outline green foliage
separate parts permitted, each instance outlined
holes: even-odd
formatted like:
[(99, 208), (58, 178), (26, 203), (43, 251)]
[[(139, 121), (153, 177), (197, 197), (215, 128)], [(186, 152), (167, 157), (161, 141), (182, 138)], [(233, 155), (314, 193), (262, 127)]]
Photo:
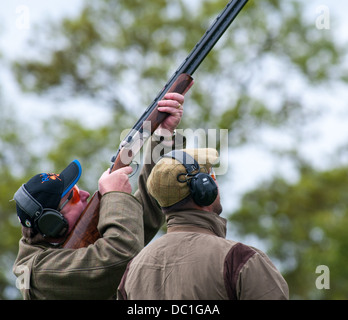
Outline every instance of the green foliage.
[[(56, 103), (76, 98), (87, 99), (99, 108), (105, 109), (111, 114), (102, 126), (91, 128), (84, 123), (84, 113), (77, 120), (69, 114), (56, 114), (54, 121), (49, 118), (38, 135), (30, 131), (30, 123), (21, 124), (10, 113), (0, 119), (1, 126), (0, 141), (1, 148), (0, 161), (1, 232), (7, 237), (0, 249), (0, 254), (8, 260), (15, 255), (19, 232), (18, 224), (14, 224), (14, 207), (8, 200), (19, 186), (44, 166), (59, 171), (75, 158), (81, 160), (84, 172), (80, 186), (93, 192), (97, 186), (97, 181), (119, 143), (122, 130), (129, 129), (201, 37), (209, 25), (226, 4), (224, 0), (178, 1), (101, 0), (85, 3), (79, 15), (73, 18), (65, 18), (58, 22), (44, 21), (36, 29), (30, 42), (33, 53), (13, 60), (13, 71), (23, 92), (32, 92)], [(195, 84), (187, 96), (181, 128), (220, 128), (229, 130), (229, 146), (234, 148), (252, 141), (260, 144), (259, 133), (266, 128), (273, 128), (277, 133), (286, 130), (299, 138), (298, 144), (304, 137), (302, 131), (306, 122), (314, 120), (314, 116), (303, 104), (307, 90), (321, 90), (328, 85), (345, 79), (344, 50), (334, 40), (331, 33), (318, 30), (305, 13), (307, 2), (295, 0), (283, 1), (266, 0), (249, 2), (194, 75)], [(335, 274), (337, 295), (329, 298), (343, 297), (344, 291), (343, 250), (347, 241), (344, 232), (346, 200), (343, 179), (339, 180), (340, 169), (323, 173), (308, 169), (301, 172), (300, 183), (292, 185), (280, 177), (262, 185), (244, 197), (241, 207), (231, 218), (241, 235), (254, 234), (266, 241), (270, 248), (270, 254), (282, 262), (293, 296), (303, 298), (317, 298), (328, 297), (334, 292), (320, 292), (313, 290), (315, 265), (327, 264)], [(5, 297), (6, 279), (4, 274), (0, 280), (0, 298)], [(301, 83), (300, 90), (293, 90), (294, 83)], [(36, 151), (39, 144), (44, 144), (47, 149)], [(332, 192), (326, 188), (329, 183), (333, 188)]]
[[(79, 183), (80, 187), (92, 193), (96, 191), (98, 187), (97, 183), (100, 176), (103, 172), (110, 164), (111, 155), (109, 147), (107, 146), (112, 145), (112, 141), (106, 141), (108, 136), (112, 137), (120, 134), (118, 130), (115, 132), (110, 133), (111, 127), (102, 127), (95, 129), (86, 128), (78, 122), (74, 120), (64, 120), (62, 124), (58, 127), (64, 127), (66, 131), (60, 134), (60, 138), (53, 149), (48, 153), (48, 159), (54, 164), (53, 168), (64, 168), (68, 162), (74, 159), (78, 159), (82, 165), (83, 173)], [(120, 140), (113, 142), (114, 149), (120, 141)], [(84, 173), (88, 171), (88, 175)]]
[[(347, 274), (345, 266), (347, 262), (347, 255), (343, 253), (348, 249), (348, 237), (346, 231), (348, 227), (348, 194), (346, 190), (348, 167), (344, 167), (321, 172), (307, 168), (301, 172), (301, 176), (297, 182), (292, 184), (279, 177), (264, 182), (253, 190), (244, 195), (239, 209), (229, 217), (236, 232), (241, 235), (255, 235), (264, 241), (271, 256), (282, 263), (284, 270), (284, 275), (290, 286), (290, 293), (293, 298), (310, 299), (345, 299), (347, 294)], [(317, 289), (315, 283), (317, 277), (316, 268), (321, 265), (327, 265), (330, 270), (330, 290)]]
[(1, 115), (0, 120), (0, 180), (0, 232), (2, 236), (2, 240), (0, 244), (0, 270), (3, 270), (0, 274), (0, 299), (6, 298), (5, 291), (13, 285), (8, 283), (8, 276), (11, 271), (11, 264), (18, 249), (18, 242), (20, 235), (20, 230), (18, 221), (15, 214), (15, 204), (11, 201), (15, 192), (23, 182), (23, 177), (30, 173), (37, 160), (36, 157), (28, 152), (28, 147), (26, 138), (30, 136), (24, 127), (23, 128), (17, 118), (14, 110), (4, 98), (0, 97), (0, 111)]
[[(66, 19), (46, 30), (45, 44), (36, 44), (39, 51), (44, 45), (48, 53), (43, 60), (16, 61), (14, 70), (23, 89), (43, 93), (64, 91), (67, 98), (73, 94), (92, 96), (98, 104), (105, 103), (117, 112), (126, 112), (129, 118), (134, 120), (155, 95), (179, 64), (184, 59), (225, 4), (222, 0), (206, 0), (193, 7), (188, 1), (169, 2), (165, 1), (152, 1), (143, 6), (134, 1), (108, 1), (88, 2), (77, 19)], [(273, 59), (273, 64), (292, 71), (287, 75), (289, 84), (301, 78), (313, 85), (319, 85), (331, 77), (330, 70), (341, 62), (342, 49), (333, 43), (329, 35), (316, 29), (313, 22), (306, 19), (302, 4), (298, 1), (290, 1), (280, 4), (273, 1), (250, 1), (195, 75), (196, 80), (182, 125), (192, 127), (219, 127), (230, 130), (235, 144), (243, 143), (256, 135), (258, 127), (283, 125), (291, 120), (304, 118), (301, 102), (302, 93), (290, 96), (282, 77), (269, 68), (269, 59)], [(129, 103), (124, 92), (133, 92), (134, 103)], [(275, 94), (278, 99), (265, 99), (265, 94), (261, 97), (255, 92), (265, 92), (272, 98)], [(345, 72), (336, 75), (337, 80)], [(46, 39), (56, 39), (52, 43)], [(232, 130), (236, 125), (239, 130)]]

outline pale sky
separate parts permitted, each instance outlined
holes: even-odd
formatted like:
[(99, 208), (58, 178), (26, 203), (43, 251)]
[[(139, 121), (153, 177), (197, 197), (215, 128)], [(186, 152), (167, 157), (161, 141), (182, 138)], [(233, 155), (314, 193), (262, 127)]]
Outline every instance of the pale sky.
[[(79, 0), (12, 0), (10, 1), (2, 1), (0, 5), (0, 50), (9, 58), (21, 55), (31, 48), (26, 48), (26, 39), (38, 22), (57, 19), (64, 16), (78, 13), (83, 1)], [(335, 88), (335, 93), (325, 91), (321, 97), (315, 96), (310, 98), (311, 102), (318, 100), (326, 99), (330, 113), (318, 123), (314, 123), (312, 128), (313, 132), (318, 132), (319, 139), (302, 147), (309, 157), (313, 157), (314, 161), (319, 161), (318, 165), (325, 163), (325, 157), (329, 158), (334, 148), (348, 141), (348, 129), (345, 121), (348, 117), (347, 98), (346, 87)], [(232, 182), (223, 198), (227, 205), (227, 199), (234, 199), (261, 180), (269, 176), (269, 174), (275, 167), (286, 175), (290, 169), (284, 164), (281, 168), (261, 149), (256, 146), (250, 146), (230, 153), (230, 159), (233, 173)], [(53, 112), (46, 106), (52, 102), (33, 95), (23, 95), (14, 82), (7, 69), (0, 68), (0, 81), (2, 90), (6, 92), (6, 96), (10, 103), (21, 110), (25, 118), (35, 115), (45, 116), (45, 112)], [(313, 27), (317, 26), (316, 21), (320, 14), (317, 10), (323, 6), (330, 10), (330, 32), (343, 43), (348, 43), (348, 20), (346, 16), (348, 11), (348, 0), (308, 0), (308, 19), (313, 19)], [(89, 106), (87, 101), (73, 101), (74, 104), (79, 103), (94, 112), (94, 116), (86, 121), (94, 122), (102, 121), (106, 114), (100, 109), (95, 113), (95, 106)], [(270, 135), (267, 139), (272, 143), (277, 143), (276, 137)], [(75, 112), (67, 104), (65, 108), (71, 112)]]

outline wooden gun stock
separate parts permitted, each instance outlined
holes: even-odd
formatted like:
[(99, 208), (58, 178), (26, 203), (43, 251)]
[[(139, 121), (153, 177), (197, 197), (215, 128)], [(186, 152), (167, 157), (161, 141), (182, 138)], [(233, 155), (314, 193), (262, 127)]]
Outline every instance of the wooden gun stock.
[(75, 225), (74, 229), (70, 233), (68, 237), (65, 241), (63, 245), (64, 248), (68, 248), (75, 249), (85, 247), (89, 245), (94, 243), (100, 236), (99, 232), (97, 228), (98, 223), (99, 219), (99, 211), (101, 195), (97, 190), (93, 195), (84, 211), (82, 213)]
[[(141, 126), (137, 130), (142, 133), (143, 127), (143, 123), (147, 121), (151, 123), (151, 130), (150, 135), (154, 134), (153, 133), (169, 114), (163, 112), (159, 112), (156, 107), (151, 109), (150, 112), (142, 122)], [(193, 83), (193, 79), (190, 75), (186, 74), (181, 74), (170, 88), (167, 92), (174, 92), (179, 93), (183, 95), (187, 92)], [(119, 152), (111, 169), (113, 171), (123, 167), (129, 165), (137, 152), (135, 152), (131, 149), (126, 148), (122, 148)], [(142, 148), (143, 141), (140, 146)], [(123, 156), (126, 152), (127, 154)]]
[[(85, 247), (95, 242), (100, 236), (97, 226), (99, 219), (99, 212), (101, 196), (98, 190), (93, 195), (86, 208), (82, 213), (70, 234), (63, 244), (63, 248), (70, 248), (75, 249)], [(168, 92), (176, 92), (184, 95), (188, 91), (192, 84), (193, 78), (186, 74), (181, 74), (175, 82)], [(151, 134), (157, 129), (160, 124), (168, 115), (167, 113), (159, 112), (155, 107), (145, 120), (151, 122)], [(136, 153), (133, 152), (132, 156), (127, 155), (127, 157), (122, 157), (122, 152), (131, 152), (125, 148), (120, 150), (112, 167), (111, 172), (130, 164), (131, 160), (135, 157)], [(130, 159), (130, 162), (122, 162), (122, 158)]]

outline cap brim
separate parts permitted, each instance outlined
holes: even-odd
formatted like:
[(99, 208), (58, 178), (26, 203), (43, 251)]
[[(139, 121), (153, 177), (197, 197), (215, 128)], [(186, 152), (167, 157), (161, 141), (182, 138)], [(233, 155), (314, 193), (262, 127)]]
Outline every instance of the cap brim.
[(81, 166), (78, 160), (75, 160), (69, 164), (60, 174), (60, 176), (62, 176), (64, 180), (64, 187), (63, 192), (61, 198), (63, 198), (73, 187), (78, 181), (79, 180), (81, 176), (82, 170)]

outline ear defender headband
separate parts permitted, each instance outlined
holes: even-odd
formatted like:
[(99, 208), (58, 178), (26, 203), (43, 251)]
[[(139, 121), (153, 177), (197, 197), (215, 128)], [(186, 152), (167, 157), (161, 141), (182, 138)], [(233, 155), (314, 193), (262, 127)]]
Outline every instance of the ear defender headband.
[[(218, 194), (218, 188), (215, 182), (211, 176), (207, 173), (200, 172), (200, 167), (197, 161), (191, 156), (187, 153), (183, 151), (179, 150), (173, 150), (162, 157), (175, 159), (181, 163), (186, 169), (186, 173), (178, 174), (177, 179), (181, 184), (187, 182), (188, 186), (189, 186), (191, 195), (195, 203), (201, 206), (208, 206), (214, 202)], [(182, 175), (185, 175), (186, 179), (181, 178)]]
[(68, 223), (64, 216), (58, 211), (50, 208), (43, 208), (41, 204), (34, 198), (30, 194), (26, 189), (23, 184), (14, 195), (14, 199), (16, 203), (29, 217), (29, 219), (26, 219), (24, 223), (27, 227), (31, 227), (37, 230), (45, 237), (50, 237), (54, 238), (61, 237), (65, 235), (68, 229)]

